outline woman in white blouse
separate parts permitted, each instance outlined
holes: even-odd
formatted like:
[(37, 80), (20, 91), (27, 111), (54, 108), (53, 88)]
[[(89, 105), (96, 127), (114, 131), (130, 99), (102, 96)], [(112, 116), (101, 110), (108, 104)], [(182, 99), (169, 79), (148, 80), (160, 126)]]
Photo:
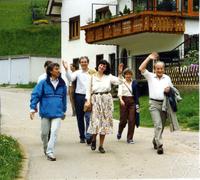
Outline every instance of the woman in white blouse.
[(104, 141), (106, 133), (107, 134), (112, 133), (113, 125), (113, 120), (112, 116), (113, 108), (113, 101), (111, 93), (110, 94), (111, 88), (111, 84), (118, 85), (122, 83), (123, 83), (122, 71), (123, 69), (123, 64), (120, 64), (118, 70), (119, 77), (116, 77), (110, 74), (110, 64), (105, 60), (101, 60), (96, 67), (97, 73), (93, 75), (89, 81), (89, 82), (86, 93), (87, 104), (89, 107), (92, 103), (92, 110), (90, 124), (87, 132), (93, 135), (91, 146), (91, 149), (94, 150), (96, 149), (96, 137), (98, 133), (100, 135), (99, 150), (101, 153), (105, 153), (103, 146)]
[[(139, 108), (139, 103), (138, 98), (137, 85), (136, 81), (134, 81), (132, 80), (133, 74), (132, 70), (128, 68), (126, 68), (123, 73), (124, 77), (125, 77), (125, 81), (123, 84), (119, 85), (118, 91), (118, 95), (120, 102), (120, 119), (117, 137), (118, 140), (121, 139), (121, 135), (128, 121), (127, 143), (133, 144), (134, 143), (133, 138), (134, 131), (136, 123), (136, 109), (138, 112)], [(134, 92), (133, 90), (134, 87)]]

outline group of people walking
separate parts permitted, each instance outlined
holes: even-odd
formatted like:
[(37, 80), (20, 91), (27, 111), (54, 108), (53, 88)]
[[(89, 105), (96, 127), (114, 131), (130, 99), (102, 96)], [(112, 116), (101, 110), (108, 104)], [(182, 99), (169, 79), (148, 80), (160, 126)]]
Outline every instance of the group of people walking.
[[(89, 61), (88, 57), (84, 56), (79, 59), (79, 62), (81, 69), (70, 73), (67, 62), (62, 62), (65, 72), (65, 76), (71, 84), (75, 81), (75, 90), (70, 92), (74, 100), (74, 110), (73, 115), (76, 115), (79, 133), (80, 143), (86, 143), (91, 146), (91, 150), (95, 151), (97, 144), (97, 135), (99, 135), (99, 144), (98, 149), (100, 153), (105, 153), (104, 144), (105, 136), (113, 132), (113, 101), (111, 93), (111, 85), (119, 85), (118, 92), (120, 103), (120, 119), (118, 128), (117, 139), (121, 139), (122, 132), (128, 122), (127, 143), (131, 144), (135, 143), (133, 138), (135, 126), (139, 126), (139, 94), (136, 80), (133, 80), (133, 71), (127, 67), (124, 71), (123, 68), (123, 64), (119, 64), (118, 71), (118, 77), (111, 75), (111, 69), (110, 65), (106, 60), (102, 60), (99, 62), (94, 70), (88, 69)], [(65, 118), (66, 106), (66, 98), (67, 92), (65, 83), (61, 76), (59, 64), (55, 63), (51, 63), (47, 66), (46, 73), (46, 77), (38, 83), (31, 94), (30, 113), (30, 118), (33, 119), (34, 115), (37, 111), (37, 104), (40, 103), (41, 131), (42, 129), (41, 136), (43, 143), (44, 152), (48, 159), (55, 162), (56, 158), (54, 152), (57, 134), (60, 126), (60, 121)], [(171, 82), (170, 77), (164, 74), (164, 63), (160, 61), (156, 61), (154, 64), (154, 73), (149, 72), (146, 67), (150, 60), (158, 60), (159, 57), (157, 53), (151, 53), (144, 61), (139, 68), (139, 69), (148, 81), (150, 101), (150, 111), (154, 125), (154, 132), (153, 145), (158, 154), (163, 154), (163, 150), (162, 135), (166, 118), (166, 113), (162, 111), (162, 104), (164, 99), (165, 93), (168, 93), (173, 86)]]

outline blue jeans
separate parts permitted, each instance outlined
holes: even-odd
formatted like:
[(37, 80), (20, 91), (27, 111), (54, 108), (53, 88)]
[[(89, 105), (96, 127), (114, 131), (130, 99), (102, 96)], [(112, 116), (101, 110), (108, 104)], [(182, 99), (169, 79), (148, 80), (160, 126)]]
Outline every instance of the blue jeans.
[[(61, 119), (59, 118), (52, 119), (42, 118), (41, 121), (41, 138), (43, 142), (44, 153), (45, 151), (48, 154), (53, 154), (54, 152), (56, 142), (58, 131), (60, 127), (61, 121)], [(50, 129), (51, 131), (50, 139), (48, 140), (49, 133)]]
[[(92, 134), (87, 133), (87, 130), (89, 126), (90, 120), (90, 114), (92, 113), (88, 112), (84, 112), (83, 109), (85, 101), (85, 95), (83, 94), (79, 94), (75, 93), (74, 100), (75, 98), (75, 107), (77, 120), (79, 132), (79, 135), (80, 139), (90, 139), (91, 135)], [(85, 118), (85, 123), (84, 121)]]

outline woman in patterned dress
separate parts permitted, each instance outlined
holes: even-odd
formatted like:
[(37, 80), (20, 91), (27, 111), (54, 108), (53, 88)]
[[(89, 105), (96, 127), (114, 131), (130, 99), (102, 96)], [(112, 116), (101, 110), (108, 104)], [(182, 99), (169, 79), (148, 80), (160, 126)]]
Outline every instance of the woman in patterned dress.
[(91, 146), (91, 149), (94, 150), (96, 149), (96, 137), (98, 133), (100, 138), (99, 146), (99, 150), (101, 153), (105, 153), (103, 146), (105, 135), (108, 134), (112, 133), (113, 125), (113, 120), (112, 116), (113, 108), (113, 101), (111, 93), (110, 94), (111, 88), (111, 84), (118, 85), (122, 83), (123, 83), (122, 70), (123, 72), (123, 64), (119, 64), (118, 71), (118, 77), (116, 77), (110, 74), (110, 64), (105, 60), (101, 60), (96, 67), (97, 73), (94, 74), (89, 81), (89, 82), (86, 94), (87, 104), (90, 107), (92, 103), (92, 110), (90, 124), (87, 132), (93, 135)]

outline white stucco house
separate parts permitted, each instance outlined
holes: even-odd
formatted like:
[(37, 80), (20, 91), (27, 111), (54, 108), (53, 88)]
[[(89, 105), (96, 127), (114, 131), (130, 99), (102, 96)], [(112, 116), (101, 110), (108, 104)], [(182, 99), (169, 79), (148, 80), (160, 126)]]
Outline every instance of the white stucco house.
[(116, 74), (117, 66), (119, 62), (123, 62), (127, 66), (131, 67), (135, 72), (135, 77), (140, 80), (141, 76), (138, 71), (138, 68), (141, 62), (147, 54), (153, 51), (159, 52), (164, 61), (168, 64), (179, 61), (184, 55), (186, 47), (198, 49), (199, 19), (199, 0), (83, 0), (49, 0), (47, 10), (47, 14), (53, 16), (61, 16), (62, 38), (62, 58), (75, 63), (80, 56), (88, 56), (90, 60), (90, 66), (95, 67), (97, 61), (103, 58), (109, 61), (113, 70), (112, 73)]

